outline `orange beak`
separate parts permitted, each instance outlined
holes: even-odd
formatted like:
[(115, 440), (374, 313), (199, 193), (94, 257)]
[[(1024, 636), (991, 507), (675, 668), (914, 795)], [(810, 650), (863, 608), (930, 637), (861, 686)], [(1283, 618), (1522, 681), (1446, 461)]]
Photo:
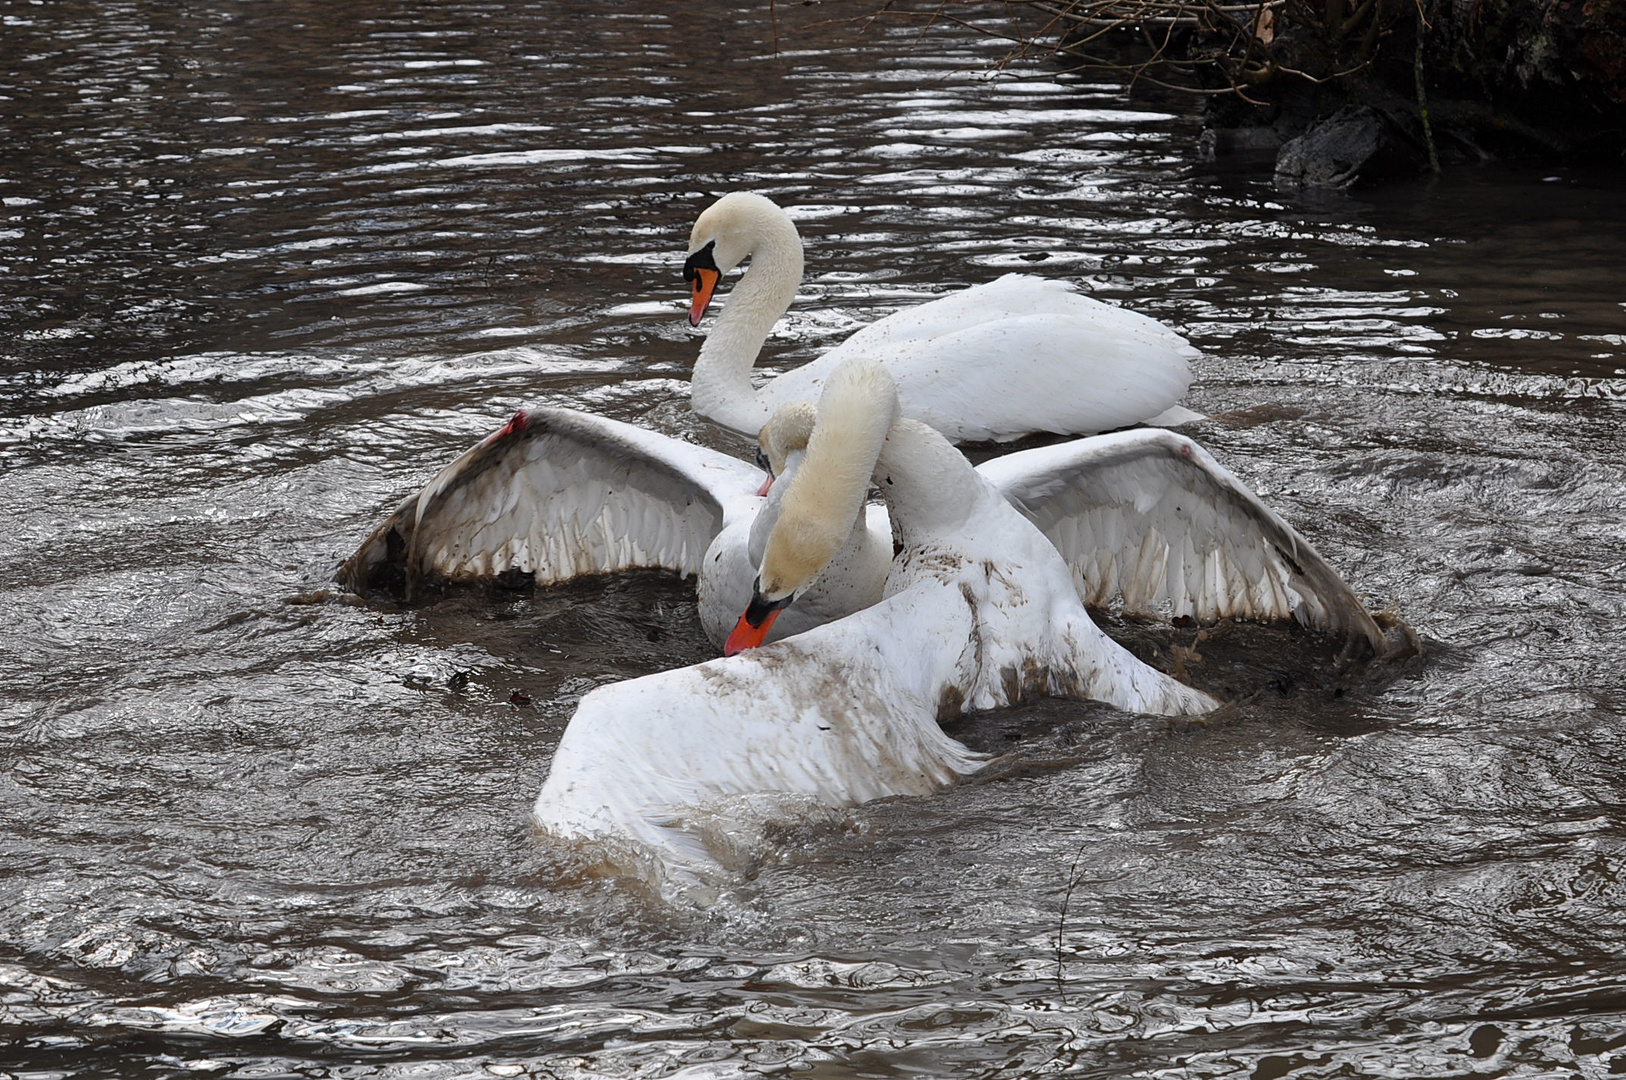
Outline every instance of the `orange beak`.
[(777, 609), (769, 612), (759, 625), (752, 625), (749, 620), (749, 613), (741, 616), (734, 629), (726, 640), (723, 651), (725, 656), (733, 656), (744, 650), (759, 647), (763, 643), (779, 613)]
[(696, 268), (693, 272), (691, 280), (691, 307), (689, 318), (691, 326), (698, 326), (713, 296), (722, 275), (715, 270), (706, 268)]
[(774, 483), (776, 478), (771, 472), (765, 474), (765, 478), (759, 489), (757, 490), (756, 495), (760, 497), (768, 494)]
[(760, 594), (760, 582), (754, 583), (752, 600), (724, 644), (724, 656), (733, 656), (741, 651), (762, 645), (780, 611), (791, 604), (796, 594), (792, 593), (776, 601), (768, 601)]

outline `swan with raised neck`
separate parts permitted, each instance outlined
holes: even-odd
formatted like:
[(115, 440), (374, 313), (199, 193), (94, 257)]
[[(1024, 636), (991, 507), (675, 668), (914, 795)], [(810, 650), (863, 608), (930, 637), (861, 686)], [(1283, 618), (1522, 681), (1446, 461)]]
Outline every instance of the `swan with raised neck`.
[(771, 409), (752, 386), (751, 373), (757, 357), (775, 323), (789, 309), (802, 278), (804, 263), (802, 240), (790, 218), (770, 198), (751, 192), (733, 192), (722, 197), (699, 216), (692, 228), (686, 272), (696, 288), (690, 315), (691, 326), (699, 323), (718, 281), (749, 257), (751, 268), (732, 289), (726, 308), (701, 347), (691, 379), (692, 409), (698, 414), (737, 431), (757, 433), (770, 417)]
[(932, 426), (954, 442), (1004, 441), (1035, 433), (1086, 434), (1145, 422), (1178, 423), (1196, 416), (1177, 405), (1191, 381), (1190, 360), (1199, 354), (1182, 337), (1150, 317), (1082, 295), (1070, 283), (1014, 273), (898, 311), (866, 326), (815, 359), (753, 386), (751, 371), (764, 342), (795, 296), (803, 268), (801, 239), (789, 216), (764, 195), (737, 191), (721, 198), (700, 215), (692, 231), (684, 275), (692, 288), (689, 322), (698, 325), (724, 275), (750, 260), (701, 349), (691, 380), (691, 402), (696, 414), (753, 437), (781, 403), (817, 399), (825, 379), (846, 360), (863, 359), (882, 365), (896, 381), (902, 414)]

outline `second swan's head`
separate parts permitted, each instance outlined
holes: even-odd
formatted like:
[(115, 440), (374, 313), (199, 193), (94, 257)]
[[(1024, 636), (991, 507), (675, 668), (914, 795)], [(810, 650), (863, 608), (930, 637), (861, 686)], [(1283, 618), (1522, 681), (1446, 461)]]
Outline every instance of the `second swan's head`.
[(832, 372), (822, 391), (816, 411), (806, 402), (783, 405), (765, 426), (759, 438), (773, 467), (781, 469), (786, 456), (805, 447), (804, 459), (789, 480), (759, 568), (751, 603), (724, 645), (726, 656), (762, 644), (779, 612), (812, 585), (846, 541), (861, 514), (871, 478), (887, 436), (900, 415), (896, 387), (888, 371), (872, 363), (854, 359)]
[[(722, 197), (701, 213), (693, 226), (683, 276), (691, 289), (690, 325), (698, 325), (722, 277), (765, 244), (773, 244), (793, 251), (799, 261), (801, 250), (800, 238), (789, 216), (768, 197), (752, 192), (732, 192)], [(802, 268), (797, 264), (795, 274), (799, 281)]]

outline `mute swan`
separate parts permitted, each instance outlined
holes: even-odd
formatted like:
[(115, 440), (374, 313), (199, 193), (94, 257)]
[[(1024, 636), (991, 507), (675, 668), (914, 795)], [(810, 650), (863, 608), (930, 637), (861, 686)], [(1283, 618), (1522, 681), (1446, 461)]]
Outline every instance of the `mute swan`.
[[(635, 568), (660, 568), (698, 577), (698, 605), (702, 626), (720, 648), (750, 590), (752, 578), (785, 485), (780, 483), (763, 498), (760, 469), (715, 451), (611, 419), (569, 409), (552, 407), (518, 411), (507, 423), (443, 468), (421, 491), (407, 497), (340, 566), (336, 578), (354, 593), (387, 583), (410, 597), (425, 578), (474, 583), (518, 570), (542, 584)], [(891, 530), (882, 507), (873, 505), (855, 524), (824, 582), (776, 637), (789, 635), (852, 612), (879, 599), (892, 552)], [(786, 480), (795, 475), (800, 448), (777, 455)]]
[[(781, 478), (765, 500), (757, 494), (761, 473), (741, 460), (632, 425), (560, 407), (524, 411), (440, 471), (420, 492), (408, 496), (340, 566), (337, 580), (357, 594), (386, 581), (410, 595), (424, 578), (474, 582), (518, 571), (545, 585), (583, 575), (646, 567), (698, 575), (699, 616), (708, 638), (721, 647), (747, 601), (781, 500), (789, 490), (811, 430), (811, 408), (786, 409), (764, 432), (767, 456)], [(1386, 650), (1383, 634), (1354, 593), (1309, 543), (1191, 439), (1162, 429), (1135, 429), (1005, 455), (976, 468), (1041, 529), (1071, 566), (1078, 593), (1090, 606), (1118, 602), (1125, 614), (1198, 619), (1294, 619), (1307, 627), (1365, 641), (1379, 654)], [(820, 579), (773, 626), (773, 637), (786, 637), (879, 601), (894, 549), (884, 507), (870, 505)]]
[(886, 795), (930, 793), (976, 767), (980, 758), (940, 732), (938, 718), (1047, 695), (1094, 699), (1137, 712), (1188, 716), (1217, 708), (1217, 700), (1147, 666), (1103, 634), (1087, 616), (1073, 588), (1071, 572), (1053, 545), (934, 429), (899, 416), (895, 390), (888, 374), (874, 364), (850, 361), (827, 379), (804, 462), (792, 478), (762, 559), (759, 588), (729, 646), (758, 644), (777, 614), (817, 577), (841, 544), (872, 477), (882, 490), (900, 544), (881, 603), (775, 644), (707, 663), (597, 688), (584, 696), (567, 726), (533, 810), (537, 823), (556, 836), (617, 847), (651, 849), (667, 872), (702, 869), (710, 859), (696, 823), (726, 800), (756, 795), (839, 807)]
[(904, 415), (925, 422), (956, 442), (1006, 441), (1032, 433), (1087, 434), (1150, 421), (1171, 410), (1179, 420), (1195, 415), (1177, 407), (1191, 380), (1189, 361), (1199, 353), (1171, 329), (1146, 316), (1081, 295), (1065, 283), (1015, 273), (894, 314), (867, 326), (824, 355), (753, 390), (750, 373), (765, 339), (794, 298), (803, 270), (802, 240), (790, 218), (772, 200), (752, 192), (734, 192), (720, 198), (699, 216), (692, 230), (684, 276), (691, 286), (690, 324), (698, 325), (722, 277), (746, 258), (752, 260), (699, 352), (691, 380), (692, 409), (700, 416), (753, 438), (781, 403), (816, 399), (821, 382), (843, 361), (859, 357), (882, 364), (896, 379)]

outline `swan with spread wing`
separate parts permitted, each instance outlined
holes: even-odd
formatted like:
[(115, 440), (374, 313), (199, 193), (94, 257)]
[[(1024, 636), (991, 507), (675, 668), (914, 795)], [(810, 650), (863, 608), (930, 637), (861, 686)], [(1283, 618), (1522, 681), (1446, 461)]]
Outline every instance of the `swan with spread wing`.
[[(649, 567), (697, 577), (701, 622), (712, 641), (721, 646), (746, 602), (781, 500), (796, 473), (811, 428), (810, 409), (791, 409), (767, 431), (768, 459), (781, 478), (764, 498), (760, 470), (742, 460), (643, 428), (576, 410), (551, 407), (524, 411), (441, 470), (423, 489), (406, 497), (340, 567), (339, 581), (357, 593), (394, 581), (410, 595), (426, 581), (479, 581), (518, 571), (544, 585), (586, 575)], [(1362, 639), (1381, 652), (1384, 635), (1351, 589), (1303, 537), (1190, 438), (1161, 429), (1135, 429), (1005, 455), (976, 469), (1038, 527), (1067, 561), (1080, 596), (1090, 605), (1120, 603), (1125, 614), (1194, 619), (1294, 620), (1311, 629)], [(773, 628), (782, 637), (864, 608), (880, 599), (893, 554), (893, 534), (883, 506), (857, 507), (844, 545), (814, 585)]]
[[(1071, 571), (1053, 544), (933, 428), (899, 416), (895, 386), (885, 371), (873, 364), (852, 361), (831, 373), (812, 424), (804, 458), (788, 486), (766, 544), (751, 600), (726, 646), (729, 657), (593, 689), (581, 700), (563, 735), (533, 810), (539, 826), (562, 839), (599, 844), (614, 864), (639, 867), (639, 853), (653, 853), (662, 875), (703, 873), (713, 862), (700, 821), (730, 801), (750, 796), (836, 808), (890, 795), (929, 793), (976, 769), (983, 759), (940, 731), (939, 719), (1046, 695), (1098, 700), (1134, 712), (1187, 715), (1210, 711), (1218, 701), (1141, 662), (1095, 627), (1075, 591)], [(772, 624), (816, 582), (841, 547), (872, 480), (885, 498), (898, 545), (879, 603), (796, 636), (758, 648)], [(792, 405), (777, 413), (769, 428), (800, 408)]]

